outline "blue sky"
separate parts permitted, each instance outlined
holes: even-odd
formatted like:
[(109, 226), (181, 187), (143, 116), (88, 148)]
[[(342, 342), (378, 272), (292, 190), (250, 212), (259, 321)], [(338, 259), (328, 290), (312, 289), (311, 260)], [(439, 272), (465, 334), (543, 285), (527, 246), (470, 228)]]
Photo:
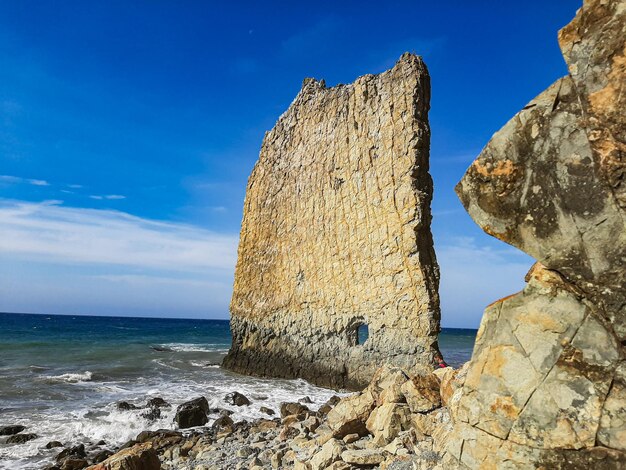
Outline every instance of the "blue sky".
[(524, 274), (533, 261), (518, 251), (483, 234), (464, 211), (452, 189), (490, 136), (522, 107), (567, 71), (556, 41), (557, 30), (570, 21), (581, 1), (471, 2), (460, 1), (362, 2), (180, 2), (170, 1), (46, 2), (0, 1), (0, 311), (220, 318), (227, 317), (246, 180), (256, 159), (263, 136), (295, 97), (304, 77), (324, 78), (328, 85), (351, 82), (360, 75), (389, 69), (405, 50), (423, 55), (432, 76), (431, 169), (435, 183), (433, 232), (442, 273), (443, 326), (477, 327), (485, 304), (522, 288)]

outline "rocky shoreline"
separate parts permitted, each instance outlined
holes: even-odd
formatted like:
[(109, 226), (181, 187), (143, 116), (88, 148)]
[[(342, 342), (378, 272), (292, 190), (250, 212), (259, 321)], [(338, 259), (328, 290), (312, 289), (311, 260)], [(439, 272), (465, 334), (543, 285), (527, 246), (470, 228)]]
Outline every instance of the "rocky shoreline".
[[(308, 408), (306, 397), (297, 402), (282, 403), (279, 417), (270, 409), (265, 409), (268, 417), (250, 422), (244, 421), (234, 422), (228, 410), (210, 409), (206, 398), (200, 397), (178, 406), (173, 429), (142, 432), (134, 439), (119, 448), (109, 449), (103, 441), (92, 444), (67, 445), (58, 453), (54, 463), (46, 470), (158, 470), (292, 469), (311, 470), (331, 469), (344, 470), (361, 468), (376, 469), (430, 469), (439, 468), (447, 435), (453, 426), (449, 405), (455, 401), (454, 394), (459, 393), (467, 367), (456, 370), (450, 367), (437, 370), (431, 374), (410, 376), (399, 368), (384, 366), (376, 372), (369, 386), (361, 392), (341, 398), (336, 395), (316, 410)], [(235, 392), (227, 397), (235, 406), (259, 406), (242, 394)], [(9, 439), (26, 442), (31, 434), (21, 427), (0, 429), (14, 434)], [(158, 413), (161, 408), (171, 406), (162, 400), (152, 399), (145, 405), (146, 413)], [(121, 401), (119, 409), (137, 409), (136, 405)], [(52, 441), (46, 448), (62, 447), (63, 443)]]

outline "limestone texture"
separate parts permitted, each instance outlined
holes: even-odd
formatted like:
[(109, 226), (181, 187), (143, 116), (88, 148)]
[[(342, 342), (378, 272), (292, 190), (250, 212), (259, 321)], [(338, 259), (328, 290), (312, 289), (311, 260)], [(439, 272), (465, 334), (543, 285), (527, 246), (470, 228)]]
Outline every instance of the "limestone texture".
[[(439, 273), (430, 232), (432, 181), (428, 171), (430, 131), (428, 121), (430, 87), (428, 71), (419, 56), (404, 54), (392, 69), (378, 75), (364, 75), (351, 84), (326, 88), (324, 81), (305, 79), (300, 93), (264, 139), (259, 157), (248, 182), (231, 308), (232, 347), (223, 366), (237, 372), (262, 376), (301, 377), (319, 385), (337, 388), (363, 389), (380, 365), (388, 362), (411, 372), (431, 370), (437, 347), (440, 314), (438, 293)], [(357, 329), (367, 324), (370, 337), (359, 345)]]
[(447, 442), (446, 468), (536, 468), (601, 469), (626, 468), (626, 391), (625, 387), (626, 303), (626, 92), (626, 1), (586, 0), (573, 21), (559, 32), (559, 42), (570, 72), (528, 104), (492, 138), (457, 187), (457, 193), (471, 216), (486, 232), (526, 252), (538, 260), (527, 276), (524, 291), (493, 303), (485, 311), (463, 388), (447, 400), (455, 427)]

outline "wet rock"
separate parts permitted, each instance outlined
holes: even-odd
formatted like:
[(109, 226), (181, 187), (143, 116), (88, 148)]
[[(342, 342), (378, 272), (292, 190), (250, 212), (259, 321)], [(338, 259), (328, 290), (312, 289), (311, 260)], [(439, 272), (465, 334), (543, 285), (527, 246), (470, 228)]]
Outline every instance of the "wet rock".
[(161, 464), (155, 450), (148, 443), (139, 444), (121, 451), (108, 458), (104, 461), (88, 468), (90, 470), (161, 470)]
[(150, 421), (154, 421), (161, 418), (161, 412), (160, 408), (152, 408), (147, 411), (142, 413), (141, 416), (149, 420)]
[(246, 406), (251, 404), (250, 400), (244, 395), (238, 392), (233, 392), (231, 393), (230, 393), (225, 396), (225, 400), (230, 404), (237, 406)]
[(0, 427), (0, 436), (12, 435), (17, 434), (25, 430), (26, 428), (25, 426), (19, 425), (8, 425), (10, 426), (6, 426)]
[(211, 427), (214, 431), (221, 432), (228, 431), (232, 432), (235, 424), (233, 420), (228, 415), (223, 415), (214, 421)]
[(208, 421), (207, 413), (209, 412), (209, 404), (205, 397), (200, 397), (182, 404), (177, 409), (175, 420), (179, 428), (183, 429), (197, 426), (201, 426), (207, 423)]
[(63, 447), (63, 444), (59, 441), (51, 441), (47, 443), (45, 447), (46, 449), (50, 449), (59, 447)]
[(116, 404), (117, 409), (123, 411), (135, 410), (139, 409), (139, 407), (135, 405), (125, 401), (123, 401)]
[(112, 455), (114, 453), (108, 450), (102, 450), (93, 455), (91, 459), (94, 464), (96, 464), (102, 462)]
[(341, 399), (341, 398), (335, 395), (334, 395), (325, 403), (318, 409), (318, 415), (323, 416), (327, 415), (330, 411)]
[(10, 436), (6, 441), (7, 444), (22, 444), (39, 437), (36, 434), (32, 433), (25, 433), (23, 434), (15, 434)]
[(87, 455), (84, 444), (80, 444), (75, 446), (69, 447), (61, 451), (56, 457), (57, 462), (62, 465), (66, 459), (81, 460), (86, 459)]
[(122, 445), (119, 449), (126, 449), (135, 446), (137, 443), (137, 441), (133, 439), (132, 439)]
[(292, 415), (307, 414), (311, 413), (308, 407), (299, 403), (288, 402), (286, 403), (281, 403), (280, 408), (280, 413), (282, 418)]
[(159, 397), (153, 397), (147, 401), (146, 407), (151, 408), (166, 408), (171, 407), (171, 404)]
[(310, 397), (306, 396), (304, 397), (299, 399), (298, 402), (301, 403), (308, 404), (312, 404), (313, 402), (313, 401)]
[(260, 410), (261, 412), (271, 416), (271, 415), (275, 415), (275, 411), (273, 409), (263, 406), (259, 408), (259, 412)]
[(160, 439), (174, 436), (181, 437), (183, 433), (171, 430), (162, 429), (154, 431), (143, 431), (137, 435), (135, 441), (139, 443), (144, 443), (156, 439)]
[(89, 462), (87, 460), (78, 458), (69, 457), (63, 461), (60, 467), (61, 470), (79, 470), (85, 468), (89, 466)]

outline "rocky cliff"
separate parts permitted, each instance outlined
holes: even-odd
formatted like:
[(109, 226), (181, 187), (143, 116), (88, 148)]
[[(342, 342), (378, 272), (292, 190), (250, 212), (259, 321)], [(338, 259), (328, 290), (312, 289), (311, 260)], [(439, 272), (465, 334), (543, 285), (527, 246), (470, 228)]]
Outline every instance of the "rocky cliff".
[(448, 468), (536, 468), (626, 468), (626, 184), (623, 179), (626, 173), (626, 57), (626, 1), (588, 0), (570, 24), (560, 31), (559, 42), (570, 73), (543, 92), (496, 133), (457, 186), (457, 192), (472, 218), (488, 233), (528, 253), (539, 261), (528, 274), (526, 288), (520, 293), (496, 302), (486, 309), (459, 404), (450, 409), (456, 424), (448, 445)]
[[(438, 271), (430, 229), (432, 181), (428, 172), (430, 135), (428, 118), (430, 87), (428, 71), (420, 58), (405, 53), (393, 68), (381, 74), (361, 76), (352, 84), (326, 88), (324, 82), (307, 78), (294, 102), (264, 139), (259, 159), (248, 181), (231, 308), (232, 347), (223, 366), (241, 373), (285, 377), (302, 377), (322, 386), (363, 388), (381, 363), (389, 362), (411, 371), (432, 365), (439, 325)], [(357, 330), (363, 324), (369, 328), (369, 339), (360, 345)]]

